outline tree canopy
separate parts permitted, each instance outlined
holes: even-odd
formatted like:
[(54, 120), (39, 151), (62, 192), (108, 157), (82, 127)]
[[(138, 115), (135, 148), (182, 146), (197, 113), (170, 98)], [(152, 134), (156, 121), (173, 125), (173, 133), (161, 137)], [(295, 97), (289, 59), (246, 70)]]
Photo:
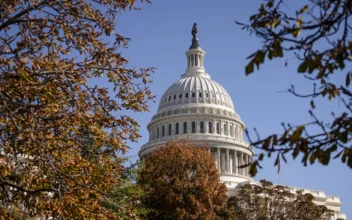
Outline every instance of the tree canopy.
[(216, 168), (213, 156), (209, 153), (208, 148), (196, 146), (195, 144), (188, 141), (182, 141), (180, 142), (169, 142), (164, 146), (157, 149), (145, 158), (138, 178), (138, 182), (145, 191), (145, 198), (143, 202), (151, 211), (149, 214), (149, 219), (219, 219), (225, 209), (227, 198), (226, 191), (226, 186), (220, 182), (218, 171)]
[(317, 205), (313, 203), (314, 197), (310, 194), (305, 194), (301, 191), (298, 191), (293, 194), (287, 186), (274, 185), (270, 182), (262, 179), (259, 184), (249, 184), (243, 185), (237, 195), (229, 198), (228, 203), (228, 211), (229, 215), (228, 218), (234, 220), (310, 220), (323, 220), (330, 216), (332, 212), (322, 205)]
[[(121, 54), (121, 49), (127, 45), (127, 39), (116, 32), (115, 18), (124, 10), (133, 10), (135, 0), (97, 0), (93, 1), (77, 0), (17, 0), (15, 1), (1, 1), (0, 6), (0, 215), (7, 219), (16, 218), (26, 219), (31, 218), (90, 219), (114, 219), (120, 217), (102, 205), (102, 201), (109, 202), (109, 195), (121, 181), (119, 175), (124, 171), (117, 154), (127, 150), (126, 140), (136, 141), (138, 137), (138, 123), (126, 114), (126, 110), (141, 112), (148, 111), (147, 101), (153, 98), (147, 86), (149, 73), (154, 69), (137, 69), (129, 67), (128, 62)], [(113, 91), (93, 84), (97, 76), (108, 82)]]
[[(259, 68), (268, 58), (270, 60), (286, 56), (295, 57), (300, 63), (297, 67), (297, 72), (308, 80), (312, 82), (311, 92), (307, 94), (302, 94), (292, 85), (287, 91), (298, 97), (309, 99), (311, 107), (308, 112), (313, 120), (301, 125), (294, 126), (283, 122), (283, 134), (273, 134), (267, 137), (254, 139), (252, 135), (248, 135), (251, 145), (267, 152), (269, 157), (273, 153), (277, 153), (276, 166), (280, 156), (286, 161), (285, 154), (291, 153), (294, 158), (302, 154), (302, 163), (306, 166), (309, 162), (312, 164), (317, 161), (324, 165), (329, 164), (331, 157), (338, 158), (349, 167), (352, 168), (352, 102), (351, 79), (352, 43), (351, 39), (352, 29), (352, 1), (348, 0), (335, 1), (329, 0), (307, 0), (305, 5), (294, 10), (287, 5), (288, 1), (278, 0), (272, 0), (262, 3), (257, 13), (252, 15), (248, 24), (237, 22), (240, 26), (259, 37), (263, 46), (248, 57), (249, 62), (245, 69), (246, 74), (253, 74), (255, 67)], [(315, 101), (319, 98), (330, 100), (338, 99), (344, 109), (342, 113), (332, 113), (332, 121), (321, 120), (314, 111), (316, 107)], [(256, 168), (265, 155), (261, 154), (258, 160), (254, 161), (251, 171), (253, 175), (257, 172)], [(287, 59), (284, 65), (293, 65)]]

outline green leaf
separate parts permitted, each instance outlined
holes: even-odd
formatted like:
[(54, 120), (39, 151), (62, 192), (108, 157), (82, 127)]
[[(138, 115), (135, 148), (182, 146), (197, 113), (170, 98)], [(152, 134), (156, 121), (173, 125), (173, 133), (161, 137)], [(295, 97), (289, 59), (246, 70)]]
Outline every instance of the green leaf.
[(256, 57), (257, 60), (261, 62), (259, 63), (263, 63), (265, 59), (266, 51), (261, 51), (263, 50), (259, 51), (258, 50)]
[(301, 31), (301, 28), (297, 29), (295, 29), (292, 33), (292, 34), (296, 39), (298, 37)]
[(245, 70), (246, 74), (247, 75), (251, 74), (254, 70), (254, 63), (252, 61), (246, 66)]
[(346, 76), (346, 86), (347, 88), (350, 84), (351, 77), (351, 73), (348, 73)]
[(352, 157), (350, 156), (349, 155), (348, 162), (347, 163), (350, 168), (352, 168)]
[(308, 8), (308, 5), (306, 5), (302, 7), (298, 13), (301, 14), (305, 12)]
[(313, 110), (315, 108), (315, 104), (313, 100), (311, 100), (310, 104)]
[(304, 126), (299, 126), (294, 132), (291, 137), (291, 140), (295, 140), (293, 141), (299, 140), (304, 128)]
[(256, 164), (252, 164), (250, 167), (250, 171), (249, 171), (252, 177), (256, 175), (257, 173), (257, 171)]
[(250, 21), (254, 20), (257, 16), (257, 14), (253, 14), (255, 15), (250, 16)]
[(299, 73), (303, 73), (306, 72), (308, 65), (308, 60), (305, 60), (299, 65), (298, 70)]
[(315, 161), (317, 155), (316, 152), (315, 152), (311, 154), (310, 159), (309, 159), (311, 164), (313, 164)]
[(296, 146), (293, 153), (292, 154), (293, 158), (296, 158), (298, 155), (300, 151), (300, 147), (301, 146), (297, 145)]
[(264, 149), (268, 149), (270, 145), (271, 139), (271, 137), (267, 137), (269, 138), (265, 139), (264, 143), (262, 147)]

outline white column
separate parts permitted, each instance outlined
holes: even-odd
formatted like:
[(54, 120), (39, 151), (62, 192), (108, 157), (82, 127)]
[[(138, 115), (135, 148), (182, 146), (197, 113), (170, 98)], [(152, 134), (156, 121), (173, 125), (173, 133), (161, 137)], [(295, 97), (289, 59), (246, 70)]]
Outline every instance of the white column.
[(238, 175), (239, 174), (238, 171), (238, 158), (237, 151), (234, 152), (235, 166), (235, 174)]
[[(248, 163), (248, 159), (247, 154), (244, 154), (244, 157), (245, 165), (249, 164)], [(248, 174), (248, 166), (246, 166), (244, 170), (245, 172), (244, 174), (247, 178)]]
[(230, 160), (229, 149), (226, 149), (226, 159), (227, 157), (226, 164), (226, 172), (229, 173), (230, 173)]
[(230, 170), (230, 174), (233, 174), (233, 152), (231, 149), (230, 156), (229, 164)]
[(239, 175), (243, 175), (243, 168), (241, 168), (239, 167), (243, 165), (243, 156), (242, 152), (239, 152), (239, 166), (238, 164), (239, 168), (238, 167), (239, 171)]
[(218, 168), (219, 173), (221, 173), (221, 157), (220, 152), (221, 154), (220, 149), (221, 148), (217, 148), (217, 154)]
[(221, 169), (222, 173), (225, 173), (226, 171), (226, 154), (222, 153), (221, 154)]
[[(248, 155), (248, 163), (250, 163), (251, 165), (252, 160), (250, 155)], [(248, 177), (250, 177), (249, 170), (250, 172), (250, 167), (248, 167)]]

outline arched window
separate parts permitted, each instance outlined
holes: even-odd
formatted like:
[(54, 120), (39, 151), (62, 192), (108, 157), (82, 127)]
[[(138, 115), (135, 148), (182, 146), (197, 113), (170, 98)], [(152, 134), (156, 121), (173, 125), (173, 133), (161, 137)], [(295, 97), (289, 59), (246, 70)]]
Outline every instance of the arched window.
[(166, 136), (165, 135), (165, 126), (163, 124), (162, 129), (162, 137)]
[(192, 122), (192, 133), (196, 133), (196, 123), (194, 122)]
[(170, 95), (168, 100), (170, 101), (171, 100), (171, 96)]
[(160, 136), (160, 128), (158, 126), (157, 131), (157, 138), (161, 137)]
[(204, 122), (200, 122), (200, 133), (204, 133)]
[(200, 91), (199, 93), (199, 97), (202, 97), (202, 93)]
[(179, 123), (176, 123), (176, 134), (179, 134)]
[(182, 94), (181, 95), (180, 93), (179, 98), (182, 98)]
[(213, 132), (212, 129), (213, 131), (212, 123), (213, 122), (209, 122), (208, 125), (208, 133), (213, 133)]
[(233, 127), (234, 126), (230, 125), (230, 136), (233, 137)]
[(183, 127), (183, 133), (185, 133), (186, 135), (187, 131), (187, 122), (184, 122)]
[(227, 131), (227, 127), (225, 123), (224, 125), (224, 135), (228, 136), (226, 135), (228, 135)]
[(176, 99), (176, 95), (174, 95), (174, 101)]
[(195, 93), (193, 91), (192, 95), (193, 99), (195, 97)]
[(188, 98), (188, 93), (186, 93), (186, 98)]
[(168, 129), (168, 135), (171, 135), (172, 131), (171, 128), (171, 124), (169, 124)]
[(220, 124), (218, 122), (216, 125), (216, 133), (219, 134), (220, 134)]

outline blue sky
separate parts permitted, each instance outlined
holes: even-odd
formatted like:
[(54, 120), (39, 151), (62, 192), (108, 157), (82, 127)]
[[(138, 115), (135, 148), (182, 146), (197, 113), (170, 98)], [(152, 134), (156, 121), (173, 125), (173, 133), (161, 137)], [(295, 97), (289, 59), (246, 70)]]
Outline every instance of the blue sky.
[[(155, 103), (150, 103), (150, 113), (131, 114), (137, 119), (141, 126), (141, 137), (138, 143), (131, 143), (132, 148), (128, 154), (137, 158), (137, 153), (141, 145), (148, 141), (147, 123), (156, 112), (160, 97), (173, 82), (177, 81), (186, 69), (186, 58), (185, 53), (191, 43), (191, 29), (194, 22), (198, 23), (198, 35), (200, 46), (206, 51), (205, 60), (205, 68), (212, 78), (223, 86), (232, 98), (236, 111), (241, 117), (247, 127), (251, 132), (255, 126), (262, 136), (282, 131), (280, 123), (284, 121), (296, 125), (311, 121), (308, 111), (310, 100), (299, 99), (285, 92), (291, 84), (295, 84), (301, 92), (309, 91), (312, 85), (295, 72), (299, 61), (290, 59), (286, 68), (284, 59), (268, 62), (252, 75), (247, 77), (244, 73), (244, 68), (247, 63), (246, 57), (260, 47), (260, 39), (250, 35), (235, 24), (235, 20), (245, 22), (259, 8), (261, 1), (211, 1), (191, 0), (168, 1), (154, 0), (152, 4), (143, 3), (139, 5), (142, 11), (123, 12), (121, 16), (117, 18), (117, 32), (132, 39), (128, 48), (121, 51), (124, 56), (130, 61), (129, 65), (137, 67), (157, 67), (156, 72), (152, 76), (151, 90), (156, 96)], [(352, 218), (352, 193), (350, 189), (352, 181), (351, 170), (338, 159), (330, 162), (329, 167), (316, 164), (303, 167), (298, 158), (295, 162), (290, 158), (287, 164), (283, 163), (280, 178), (277, 173), (277, 168), (273, 166), (274, 158), (264, 160), (263, 167), (254, 180), (266, 179), (278, 184), (293, 186), (323, 191), (329, 195), (340, 196), (343, 203), (342, 211)], [(344, 110), (338, 101), (319, 100), (317, 104), (316, 114), (323, 120), (331, 120), (330, 111), (340, 112)], [(299, 6), (303, 6), (305, 1), (287, 1), (287, 10), (293, 11)]]

